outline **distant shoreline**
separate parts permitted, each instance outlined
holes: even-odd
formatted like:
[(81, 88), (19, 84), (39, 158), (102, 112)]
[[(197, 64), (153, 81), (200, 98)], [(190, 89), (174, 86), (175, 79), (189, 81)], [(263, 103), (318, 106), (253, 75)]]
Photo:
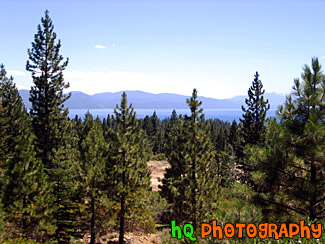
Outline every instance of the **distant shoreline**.
[[(135, 109), (150, 109), (154, 110), (163, 109), (189, 109), (186, 100), (188, 96), (166, 93), (154, 94), (141, 91), (126, 91), (128, 103), (132, 103)], [(71, 109), (114, 109), (116, 105), (120, 103), (121, 96), (121, 92), (114, 93), (108, 92), (100, 93), (92, 95), (88, 95), (82, 92), (71, 92), (71, 97), (65, 102), (65, 106)], [(237, 109), (241, 110), (242, 104), (243, 106), (248, 95), (242, 95), (227, 99), (218, 99), (202, 97), (197, 97), (202, 103), (202, 107), (205, 109)], [(271, 109), (277, 109), (278, 105), (285, 103), (285, 95), (274, 93), (265, 93), (264, 97), (269, 100), (269, 104), (271, 105)], [(29, 100), (29, 90), (18, 90), (27, 108), (31, 107)]]
[[(231, 122), (234, 120), (239, 121), (239, 118), (242, 118), (243, 111), (240, 109), (204, 109), (203, 111), (206, 119), (219, 119), (225, 121)], [(97, 115), (101, 120), (107, 117), (108, 114), (113, 115), (114, 113), (114, 109), (69, 109), (69, 116), (72, 120), (77, 114), (79, 118), (83, 118), (86, 112), (89, 111), (96, 119)], [(135, 109), (137, 116), (137, 118), (142, 119), (148, 116), (152, 116), (154, 111), (156, 111), (157, 117), (162, 120), (171, 116), (173, 109)], [(176, 109), (177, 115), (189, 113), (189, 109)], [(267, 117), (274, 117), (277, 109), (270, 109), (267, 113)]]

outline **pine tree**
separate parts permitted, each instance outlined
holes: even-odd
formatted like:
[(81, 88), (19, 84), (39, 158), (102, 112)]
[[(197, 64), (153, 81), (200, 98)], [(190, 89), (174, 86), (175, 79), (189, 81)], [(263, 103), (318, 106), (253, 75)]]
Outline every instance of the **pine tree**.
[(88, 202), (86, 210), (88, 214), (87, 213), (88, 224), (91, 236), (90, 243), (94, 244), (96, 239), (96, 235), (101, 229), (102, 222), (99, 224), (98, 218), (100, 218), (99, 213), (98, 215), (99, 210), (104, 209), (109, 187), (108, 186), (109, 180), (105, 173), (108, 149), (108, 145), (106, 144), (101, 125), (101, 122), (96, 120), (94, 121), (91, 115), (87, 114), (84, 123), (84, 132), (87, 136), (81, 141), (81, 160), (80, 169), (82, 186), (84, 199)]
[(141, 119), (139, 120), (141, 127), (144, 131), (145, 132), (149, 142), (149, 146), (151, 150), (151, 154), (153, 152), (154, 142), (155, 144), (154, 135), (154, 129), (151, 118), (147, 115), (146, 115), (144, 119)]
[(166, 129), (164, 135), (164, 139), (163, 150), (166, 155), (169, 155), (173, 153), (173, 150), (176, 145), (177, 147), (177, 143), (174, 143), (173, 139), (174, 139), (178, 132), (177, 132), (179, 128), (181, 117), (178, 117), (177, 114), (176, 110), (174, 109), (171, 116), (168, 120), (166, 127)]
[(190, 218), (195, 230), (197, 227), (197, 223), (200, 221), (205, 220), (207, 214), (211, 213), (215, 208), (213, 207), (216, 203), (218, 188), (218, 179), (216, 176), (215, 156), (208, 132), (207, 124), (204, 119), (203, 109), (199, 107), (203, 104), (197, 100), (197, 92), (195, 88), (191, 98), (186, 100), (191, 112), (190, 116), (185, 115), (185, 130), (188, 139), (186, 143), (187, 158), (189, 166), (189, 171), (187, 176), (190, 188), (191, 216)]
[(80, 205), (82, 204), (81, 200), (81, 190), (79, 187), (79, 182), (77, 173), (78, 171), (79, 158), (78, 145), (78, 137), (72, 122), (67, 120), (66, 122), (65, 133), (61, 139), (60, 145), (57, 149), (53, 149), (53, 167), (47, 171), (51, 182), (52, 191), (50, 192), (52, 200), (49, 202), (49, 206), (47, 210), (52, 211), (52, 213), (49, 217), (48, 223), (53, 224), (55, 229), (54, 238), (60, 243), (69, 243), (72, 236), (73, 237), (79, 238), (83, 235), (80, 232), (80, 225), (79, 220), (81, 213)]
[(219, 132), (216, 143), (217, 144), (216, 148), (220, 151), (225, 151), (225, 150), (227, 143), (227, 138), (228, 136), (226, 134), (224, 129), (220, 129)]
[(26, 69), (31, 72), (34, 84), (30, 92), (30, 99), (32, 106), (30, 113), (32, 118), (33, 129), (36, 136), (36, 148), (38, 155), (42, 162), (46, 173), (48, 175), (52, 190), (50, 191), (49, 206), (46, 212), (49, 213), (47, 222), (49, 234), (54, 231), (54, 236), (59, 243), (68, 242), (70, 237), (78, 228), (75, 214), (78, 208), (76, 204), (77, 196), (75, 168), (78, 158), (77, 145), (78, 139), (72, 123), (67, 117), (68, 109), (64, 107), (64, 102), (68, 99), (70, 95), (64, 95), (63, 90), (70, 85), (64, 81), (63, 72), (69, 61), (63, 61), (63, 57), (59, 54), (61, 45), (60, 40), (56, 42), (56, 35), (53, 24), (48, 11), (45, 11), (45, 17), (41, 19), (41, 25), (38, 25), (38, 31), (32, 44), (32, 48), (28, 50), (29, 59), (26, 65)]
[(325, 181), (324, 171), (325, 159), (325, 90), (325, 77), (321, 70), (321, 66), (317, 58), (312, 58), (312, 67), (305, 65), (301, 76), (303, 80), (295, 79), (292, 94), (288, 96), (284, 105), (279, 109), (280, 125), (273, 121), (268, 132), (266, 147), (256, 151), (251, 158), (258, 166), (260, 170), (254, 175), (255, 180), (263, 193), (259, 197), (263, 202), (276, 207), (281, 213), (292, 214), (297, 214), (301, 216), (309, 216), (310, 220), (320, 219), (325, 217), (325, 207), (324, 203), (325, 195), (324, 187)]
[[(6, 142), (6, 140), (11, 136), (5, 133), (7, 128), (8, 128), (9, 122), (9, 118), (6, 116), (7, 112), (8, 109), (3, 106), (3, 99), (1, 94), (0, 99), (0, 124), (1, 128), (0, 133), (0, 162), (5, 162), (8, 149), (8, 147), (5, 142)], [(1, 84), (7, 81), (6, 72), (4, 68), (4, 67), (3, 63), (0, 68), (0, 78)]]
[(256, 170), (255, 166), (251, 164), (248, 160), (244, 159), (245, 155), (245, 148), (248, 145), (255, 145), (259, 144), (263, 145), (265, 141), (266, 125), (265, 127), (266, 119), (266, 114), (270, 107), (267, 100), (264, 99), (265, 90), (263, 90), (263, 85), (259, 77), (258, 71), (256, 72), (254, 81), (248, 91), (248, 97), (245, 101), (247, 108), (242, 105), (243, 115), (243, 119), (239, 119), (242, 123), (242, 144), (237, 153), (239, 163), (238, 167), (242, 169), (242, 174), (239, 176), (242, 182), (251, 186), (255, 190), (257, 189), (252, 180), (252, 172)]
[(203, 103), (197, 100), (197, 92), (195, 88), (191, 98), (187, 100), (191, 112), (190, 116), (185, 115), (185, 119), (179, 124), (177, 123), (170, 138), (174, 145), (179, 145), (174, 148), (174, 153), (167, 156), (172, 168), (166, 172), (164, 182), (163, 180), (162, 194), (165, 195), (171, 204), (175, 215), (182, 216), (177, 220), (191, 221), (196, 230), (200, 221), (207, 221), (211, 214), (215, 209), (217, 202), (217, 197), (219, 181), (217, 176), (218, 168), (217, 164), (215, 160), (215, 155), (209, 133), (209, 128), (204, 120), (203, 109), (199, 107)]
[(217, 174), (219, 177), (220, 183), (219, 183), (221, 187), (232, 187), (235, 180), (238, 174), (237, 171), (235, 158), (233, 154), (231, 154), (231, 150), (226, 150), (228, 151), (217, 151), (216, 154)]
[(131, 198), (135, 199), (134, 197), (136, 193), (140, 193), (149, 189), (150, 185), (150, 172), (147, 166), (147, 155), (145, 149), (144, 132), (139, 127), (135, 112), (132, 105), (128, 106), (127, 103), (127, 96), (125, 92), (123, 92), (120, 106), (117, 105), (114, 111), (114, 119), (117, 125), (116, 138), (112, 143), (112, 152), (113, 170), (111, 170), (111, 176), (115, 185), (114, 186), (112, 194), (116, 200), (120, 203), (119, 221), (120, 225), (119, 239), (119, 243), (122, 244), (124, 239), (126, 214), (127, 214)]
[(152, 141), (153, 148), (152, 150), (154, 154), (157, 154), (162, 152), (162, 143), (163, 145), (162, 139), (163, 135), (162, 137), (161, 121), (158, 118), (155, 110), (154, 112), (150, 119), (153, 127), (153, 131), (152, 135), (148, 135), (150, 140)]
[[(215, 151), (216, 151), (215, 156), (217, 167), (217, 174), (219, 177), (219, 183), (221, 187), (230, 187), (234, 181), (237, 174), (235, 160), (234, 151), (232, 146), (228, 141), (236, 138), (232, 137), (237, 135), (232, 134), (231, 128), (233, 129), (234, 130), (233, 126), (238, 126), (235, 120), (230, 128), (229, 122), (223, 122), (218, 119), (210, 119), (207, 121), (210, 127), (210, 138), (214, 145)], [(235, 127), (237, 132), (238, 134), (237, 127)]]
[(254, 80), (251, 86), (248, 91), (248, 97), (245, 101), (247, 108), (242, 105), (243, 115), (243, 119), (239, 119), (243, 124), (243, 135), (245, 144), (254, 144), (263, 143), (265, 139), (265, 122), (267, 110), (269, 110), (270, 106), (268, 103), (268, 100), (265, 100), (264, 97), (265, 90), (263, 90), (263, 85), (260, 79), (259, 81), (259, 75), (257, 71)]
[(2, 173), (1, 181), (2, 203), (4, 204), (7, 217), (5, 222), (14, 227), (9, 231), (26, 238), (37, 235), (36, 230), (39, 226), (41, 218), (39, 215), (41, 211), (42, 198), (38, 194), (47, 190), (44, 185), (46, 178), (41, 163), (36, 157), (33, 145), (34, 136), (31, 130), (31, 122), (17, 89), (13, 81), (12, 77), (6, 78), (6, 72), (3, 65), (0, 66), (0, 98), (2, 106), (0, 116), (0, 121), (6, 121), (1, 131), (2, 137), (1, 147), (5, 149), (5, 155), (1, 156), (0, 165)]
[(210, 133), (211, 141), (213, 142), (214, 146), (217, 151), (224, 151), (226, 148), (228, 141), (230, 126), (229, 122), (225, 122), (221, 121), (218, 119), (210, 119), (207, 121), (210, 128)]
[[(3, 189), (4, 179), (4, 173), (2, 168), (3, 168), (6, 158), (6, 154), (8, 149), (6, 143), (6, 137), (9, 135), (6, 135), (5, 131), (8, 124), (8, 118), (4, 115), (6, 110), (2, 105), (2, 96), (0, 96), (0, 129), (1, 127), (0, 134), (0, 189)], [(4, 224), (5, 214), (2, 202), (3, 194), (0, 194), (0, 241), (2, 241), (4, 237), (4, 233), (5, 222)], [(5, 76), (4, 68), (3, 68), (0, 73), (1, 81), (1, 83)]]
[(62, 131), (64, 124), (64, 120), (68, 113), (68, 109), (64, 107), (64, 102), (68, 99), (70, 95), (63, 95), (63, 89), (68, 88), (69, 84), (63, 81), (63, 71), (68, 64), (68, 60), (62, 62), (63, 58), (59, 53), (61, 45), (60, 40), (56, 43), (56, 35), (52, 21), (49, 16), (49, 12), (45, 11), (45, 17), (41, 19), (42, 24), (38, 26), (38, 31), (32, 44), (32, 49), (28, 49), (29, 60), (27, 61), (26, 70), (31, 72), (34, 84), (30, 92), (30, 101), (32, 105), (30, 112), (32, 119), (34, 131), (37, 137), (37, 145), (38, 152), (46, 169), (52, 167), (53, 149), (58, 147), (60, 143)]
[(189, 208), (187, 201), (184, 201), (185, 190), (188, 186), (182, 182), (182, 178), (186, 173), (185, 155), (184, 150), (186, 139), (185, 134), (183, 130), (183, 126), (184, 122), (182, 116), (178, 117), (176, 112), (177, 111), (173, 110), (172, 115), (167, 125), (165, 135), (164, 152), (171, 167), (166, 168), (166, 171), (162, 180), (162, 185), (158, 187), (161, 189), (160, 193), (167, 201), (172, 207), (168, 213), (170, 220), (175, 220), (179, 223), (181, 223), (188, 219), (188, 215), (182, 214), (184, 210)]
[(158, 117), (156, 111), (154, 111), (152, 116), (149, 117), (148, 115), (143, 119), (139, 120), (141, 128), (145, 131), (150, 143), (150, 145), (149, 145), (152, 149), (152, 153), (155, 155), (162, 153), (163, 149), (163, 134), (164, 134), (161, 121)]

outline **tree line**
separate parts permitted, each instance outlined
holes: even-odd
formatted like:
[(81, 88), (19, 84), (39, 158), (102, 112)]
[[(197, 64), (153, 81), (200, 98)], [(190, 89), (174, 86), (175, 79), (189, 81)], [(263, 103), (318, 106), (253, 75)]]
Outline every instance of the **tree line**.
[[(30, 72), (33, 80), (29, 99), (32, 105), (30, 111), (26, 110), (12, 77), (7, 76), (4, 65), (0, 66), (0, 240), (26, 239), (41, 242), (52, 240), (57, 243), (71, 243), (89, 234), (89, 243), (94, 244), (100, 236), (112, 231), (119, 232), (119, 244), (124, 243), (125, 232), (133, 230), (153, 232), (157, 224), (167, 225), (173, 219), (179, 224), (190, 222), (196, 230), (200, 223), (215, 219), (221, 224), (233, 222), (292, 221), (308, 216), (311, 221), (324, 219), (325, 213), (324, 168), (325, 138), (325, 79), (318, 59), (313, 57), (311, 67), (304, 65), (301, 79), (295, 79), (292, 93), (287, 98), (285, 104), (278, 109), (277, 118), (265, 119), (270, 106), (264, 96), (265, 90), (257, 72), (248, 93), (243, 109), (243, 118), (238, 122), (224, 122), (217, 119), (206, 120), (195, 88), (187, 103), (191, 112), (187, 115), (178, 115), (174, 110), (169, 118), (160, 121), (156, 113), (143, 119), (137, 119), (135, 110), (127, 100), (127, 94), (123, 93), (120, 104), (116, 106), (114, 113), (103, 120), (94, 117), (88, 112), (82, 120), (77, 116), (73, 119), (68, 119), (68, 109), (63, 105), (70, 95), (63, 92), (70, 85), (64, 81), (63, 73), (69, 62), (60, 54), (61, 42), (57, 38), (51, 18), (46, 10), (28, 53), (29, 59), (26, 64), (26, 70)], [(151, 192), (150, 173), (146, 163), (150, 160), (167, 160), (170, 165), (163, 178), (159, 193)]]

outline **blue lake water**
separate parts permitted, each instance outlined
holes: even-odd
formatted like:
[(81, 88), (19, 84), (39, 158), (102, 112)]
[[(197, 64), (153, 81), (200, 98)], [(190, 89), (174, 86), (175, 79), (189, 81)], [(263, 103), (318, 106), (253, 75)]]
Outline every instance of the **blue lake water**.
[[(242, 118), (243, 111), (240, 109), (206, 109), (202, 112), (205, 114), (205, 118), (208, 119), (213, 118), (217, 118), (223, 121), (227, 121), (231, 122), (234, 120), (239, 121), (239, 118)], [(155, 110), (159, 119), (163, 119), (171, 116), (173, 109), (135, 109), (138, 118), (143, 118), (148, 115), (148, 116), (152, 116), (152, 115)], [(106, 118), (108, 114), (113, 115), (114, 109), (89, 109), (89, 111), (95, 119), (97, 116), (101, 119)], [(76, 114), (83, 119), (85, 114), (88, 110), (86, 109), (69, 109), (69, 118), (74, 118)], [(187, 109), (176, 109), (177, 114), (189, 114), (191, 110)], [(274, 117), (275, 115), (276, 109), (270, 109), (267, 114), (267, 117)]]

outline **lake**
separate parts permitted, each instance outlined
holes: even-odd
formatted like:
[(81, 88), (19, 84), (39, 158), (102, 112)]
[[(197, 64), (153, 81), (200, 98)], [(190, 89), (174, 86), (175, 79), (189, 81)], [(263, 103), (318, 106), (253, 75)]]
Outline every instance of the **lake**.
[[(204, 109), (205, 118), (208, 119), (213, 118), (217, 118), (223, 121), (227, 121), (231, 122), (234, 120), (239, 121), (239, 118), (242, 118), (243, 111), (240, 109)], [(148, 115), (148, 116), (152, 116), (152, 115), (155, 110), (159, 119), (163, 119), (171, 116), (173, 109), (135, 109), (138, 118), (143, 118)], [(96, 119), (97, 115), (100, 119), (107, 118), (108, 113), (112, 116), (114, 109), (89, 109), (89, 111)], [(83, 119), (85, 114), (88, 110), (86, 109), (69, 109), (69, 118), (74, 118), (76, 114)], [(176, 109), (177, 114), (189, 114), (191, 110), (187, 109)], [(267, 117), (274, 117), (277, 109), (270, 109), (267, 114)]]

